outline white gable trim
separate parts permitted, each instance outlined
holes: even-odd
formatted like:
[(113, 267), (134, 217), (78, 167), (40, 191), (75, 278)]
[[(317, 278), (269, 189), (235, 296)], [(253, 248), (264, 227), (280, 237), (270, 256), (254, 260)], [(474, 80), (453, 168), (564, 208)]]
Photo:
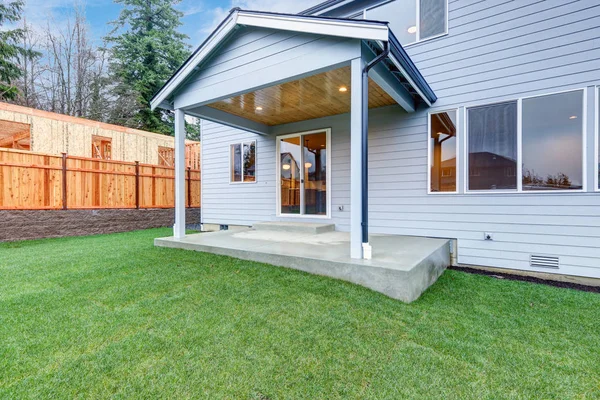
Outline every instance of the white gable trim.
[(308, 17), (297, 17), (285, 15), (265, 14), (260, 14), (251, 12), (239, 11), (238, 16), (238, 24), (242, 25), (309, 33), (343, 37), (366, 40), (388, 41), (388, 25), (381, 23), (375, 23), (348, 21), (344, 21), (333, 19), (315, 19)]
[(349, 21), (322, 18), (318, 19), (304, 16), (297, 16), (261, 13), (257, 12), (247, 12), (235, 9), (219, 26), (210, 36), (207, 40), (161, 89), (150, 102), (152, 111), (158, 107), (165, 108), (167, 99), (177, 88), (214, 49), (239, 25), (269, 28), (274, 29), (310, 33), (367, 40), (388, 41), (389, 30), (387, 24)]

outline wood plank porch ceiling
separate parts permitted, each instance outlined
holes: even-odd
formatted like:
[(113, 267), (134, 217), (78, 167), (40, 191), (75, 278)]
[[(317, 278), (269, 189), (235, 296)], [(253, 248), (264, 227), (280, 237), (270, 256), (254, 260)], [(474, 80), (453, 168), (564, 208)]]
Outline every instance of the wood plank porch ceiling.
[[(298, 80), (262, 89), (216, 102), (207, 106), (270, 126), (318, 118), (350, 112), (351, 96), (350, 77), (350, 67), (343, 67), (338, 69), (329, 71)], [(373, 81), (369, 78), (369, 109), (396, 104), (393, 99)], [(341, 87), (347, 88), (346, 92), (340, 92)]]

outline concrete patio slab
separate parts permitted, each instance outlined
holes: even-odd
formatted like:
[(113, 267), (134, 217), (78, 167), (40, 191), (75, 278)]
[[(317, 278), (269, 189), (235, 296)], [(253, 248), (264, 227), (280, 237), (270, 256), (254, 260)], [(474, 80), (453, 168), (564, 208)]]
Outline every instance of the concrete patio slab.
[(291, 268), (315, 274), (327, 276), (355, 283), (385, 294), (393, 298), (408, 302), (414, 301), (430, 286), (434, 283), (450, 263), (450, 250), (449, 241), (444, 239), (389, 235), (370, 235), (370, 242), (373, 248), (372, 260), (350, 259), (350, 234), (345, 232), (304, 233), (279, 230), (246, 229), (238, 231), (208, 232), (186, 236), (182, 239), (176, 239), (172, 237), (155, 239), (155, 246), (178, 248), (219, 254)]

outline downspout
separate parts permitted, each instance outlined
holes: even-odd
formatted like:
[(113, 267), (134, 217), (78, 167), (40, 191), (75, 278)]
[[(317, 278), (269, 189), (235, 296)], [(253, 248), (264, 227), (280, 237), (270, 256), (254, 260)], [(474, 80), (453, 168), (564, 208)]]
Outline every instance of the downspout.
[(362, 180), (361, 184), (362, 200), (361, 221), (363, 250), (364, 258), (370, 258), (370, 249), (366, 255), (364, 245), (369, 243), (368, 232), (368, 135), (369, 89), (368, 91), (369, 79), (368, 74), (371, 69), (388, 56), (389, 52), (389, 46), (387, 41), (383, 43), (383, 52), (378, 55), (365, 66), (362, 73), (362, 103), (361, 101), (362, 121), (361, 150), (362, 172)]

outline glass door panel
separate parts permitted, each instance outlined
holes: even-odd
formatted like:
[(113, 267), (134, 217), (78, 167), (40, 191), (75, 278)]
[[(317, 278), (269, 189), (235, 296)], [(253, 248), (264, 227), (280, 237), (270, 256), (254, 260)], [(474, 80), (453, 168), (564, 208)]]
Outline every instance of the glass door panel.
[(327, 189), (326, 185), (327, 167), (327, 151), (326, 142), (327, 136), (325, 132), (321, 132), (302, 136), (303, 145), (304, 181), (304, 213), (310, 215), (327, 215)]
[(301, 189), (301, 171), (300, 166), (302, 162), (301, 138), (299, 136), (280, 140), (280, 181), (281, 214), (301, 214), (301, 201), (300, 197)]

